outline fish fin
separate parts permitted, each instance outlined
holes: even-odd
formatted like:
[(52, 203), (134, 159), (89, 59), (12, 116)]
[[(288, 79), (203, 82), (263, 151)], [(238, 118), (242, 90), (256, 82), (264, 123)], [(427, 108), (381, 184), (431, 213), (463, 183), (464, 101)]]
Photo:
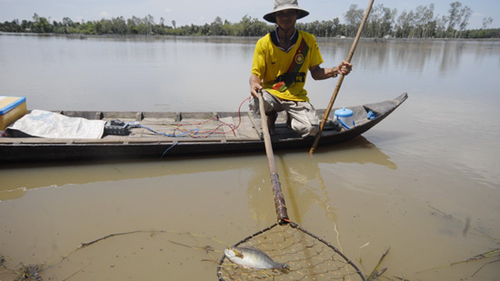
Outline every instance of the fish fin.
[(232, 249), (235, 254), (236, 257), (243, 259), (244, 257), (243, 253), (240, 251), (234, 248)]

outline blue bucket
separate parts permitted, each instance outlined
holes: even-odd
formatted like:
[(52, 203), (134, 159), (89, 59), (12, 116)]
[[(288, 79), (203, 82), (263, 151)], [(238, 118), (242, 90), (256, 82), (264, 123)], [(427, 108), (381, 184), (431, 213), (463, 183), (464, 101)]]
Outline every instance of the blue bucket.
[(353, 118), (353, 111), (344, 107), (344, 108), (336, 110), (334, 113), (335, 118), (345, 129), (349, 129), (355, 126), (355, 124)]

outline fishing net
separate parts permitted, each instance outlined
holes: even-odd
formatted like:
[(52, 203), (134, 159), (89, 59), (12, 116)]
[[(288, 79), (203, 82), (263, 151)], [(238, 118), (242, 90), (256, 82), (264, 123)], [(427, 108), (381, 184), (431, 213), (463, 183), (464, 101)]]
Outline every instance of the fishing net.
[[(262, 93), (258, 95), (267, 158), (269, 167), (277, 218), (277, 222), (271, 226), (245, 238), (233, 246), (235, 255), (246, 263), (235, 263), (231, 260), (224, 254), (218, 265), (217, 274), (220, 281), (239, 280), (357, 280), (366, 281), (358, 267), (331, 244), (302, 228), (288, 218), (287, 210), (278, 175), (264, 108)], [(245, 256), (240, 250), (244, 248), (251, 248), (262, 253), (259, 257)], [(257, 261), (267, 255), (272, 261), (265, 259), (270, 266), (251, 266), (256, 264), (245, 262), (250, 260)], [(278, 270), (273, 268), (283, 269), (283, 266), (277, 267), (273, 263), (286, 264), (286, 270)], [(240, 252), (240, 256), (235, 253)]]
[(232, 262), (224, 255), (219, 262), (217, 270), (218, 277), (220, 281), (239, 280), (349, 280), (355, 281), (358, 280), (366, 280), (357, 266), (353, 263), (343, 254), (331, 244), (300, 227), (296, 223), (291, 222), (285, 225), (281, 225), (277, 223), (246, 238), (234, 245), (233, 247), (243, 247), (257, 249), (266, 254), (274, 261), (278, 263), (284, 263), (288, 265), (289, 270), (286, 274), (278, 270), (272, 270), (268, 269), (262, 270), (251, 269), (242, 267)]

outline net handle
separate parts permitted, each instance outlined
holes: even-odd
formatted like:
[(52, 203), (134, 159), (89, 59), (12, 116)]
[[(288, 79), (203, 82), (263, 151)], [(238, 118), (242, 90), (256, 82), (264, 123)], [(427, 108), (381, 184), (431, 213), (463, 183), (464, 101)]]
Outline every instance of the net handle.
[(265, 110), (262, 90), (258, 92), (259, 106), (262, 124), (262, 130), (264, 139), (265, 147), (268, 163), (273, 191), (274, 200), (277, 217), (278, 224), (282, 225), (290, 223), (288, 216), (284, 198), (281, 188), (281, 184), (279, 180), (279, 176), (276, 169), (276, 166), (271, 139), (267, 122), (267, 116)]

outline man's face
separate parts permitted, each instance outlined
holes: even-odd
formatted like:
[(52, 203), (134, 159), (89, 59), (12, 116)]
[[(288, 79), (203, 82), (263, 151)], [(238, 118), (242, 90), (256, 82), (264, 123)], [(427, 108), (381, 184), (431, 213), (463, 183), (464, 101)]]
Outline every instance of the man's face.
[(287, 30), (295, 26), (298, 14), (297, 10), (291, 9), (286, 10), (280, 11), (275, 13), (277, 23), (282, 29)]

